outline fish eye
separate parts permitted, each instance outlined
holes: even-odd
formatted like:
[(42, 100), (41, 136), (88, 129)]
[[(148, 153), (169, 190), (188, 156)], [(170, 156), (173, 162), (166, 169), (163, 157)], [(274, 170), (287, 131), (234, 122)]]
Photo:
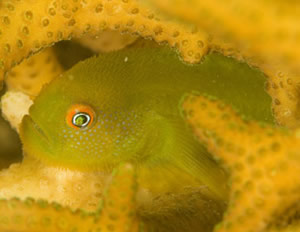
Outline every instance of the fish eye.
[(73, 128), (78, 129), (83, 129), (89, 127), (92, 123), (93, 122), (95, 113), (91, 107), (87, 105), (76, 104), (76, 105), (71, 106), (69, 110), (68, 111), (66, 118), (67, 124)]
[(78, 112), (80, 113), (75, 114), (72, 119), (72, 121), (73, 125), (79, 127), (79, 128), (86, 127), (89, 123), (91, 119), (90, 115), (86, 113)]

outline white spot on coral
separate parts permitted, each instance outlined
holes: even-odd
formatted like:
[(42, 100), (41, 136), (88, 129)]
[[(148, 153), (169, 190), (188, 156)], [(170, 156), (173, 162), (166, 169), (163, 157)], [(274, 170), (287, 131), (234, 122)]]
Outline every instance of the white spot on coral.
[(18, 129), (23, 117), (28, 114), (29, 109), (33, 102), (28, 95), (25, 94), (21, 92), (9, 91), (1, 98), (1, 105), (2, 113), (5, 119), (7, 119), (11, 125), (14, 129), (18, 130)]

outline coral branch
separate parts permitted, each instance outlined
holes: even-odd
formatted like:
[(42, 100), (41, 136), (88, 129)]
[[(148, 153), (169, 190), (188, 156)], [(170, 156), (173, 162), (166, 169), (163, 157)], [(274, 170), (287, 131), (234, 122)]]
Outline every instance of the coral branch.
[(29, 96), (21, 92), (9, 91), (7, 91), (4, 96), (1, 97), (1, 101), (0, 105), (3, 117), (10, 123), (11, 127), (18, 131), (23, 117), (24, 117), (24, 115), (28, 114), (30, 106), (34, 103), (33, 102)]
[(107, 184), (107, 178), (103, 173), (95, 172), (86, 173), (77, 171), (64, 170), (60, 168), (47, 167), (42, 163), (25, 155), (21, 164), (12, 164), (8, 169), (0, 171), (0, 198), (11, 199), (9, 198), (16, 197), (24, 201), (27, 197), (31, 197), (35, 199), (45, 199), (50, 202), (54, 201), (73, 209), (79, 208), (90, 211), (96, 211), (98, 204), (103, 195), (103, 190)]
[(68, 208), (65, 208), (55, 203), (50, 204), (45, 201), (40, 200), (36, 201), (29, 199), (22, 201), (16, 199), (0, 201), (0, 231), (29, 231), (33, 232), (44, 231), (113, 231), (121, 232), (130, 231), (138, 231), (138, 226), (135, 215), (135, 204), (136, 180), (134, 174), (134, 170), (132, 166), (127, 164), (120, 167), (117, 173), (114, 177), (104, 200), (104, 206), (100, 212), (91, 213), (87, 213), (82, 210), (72, 211)]
[(229, 171), (231, 175), (231, 185), (230, 202), (229, 207), (223, 221), (219, 226), (217, 231), (227, 232), (244, 231), (262, 231), (284, 212), (287, 208), (292, 207), (299, 200), (300, 180), (298, 175), (300, 170), (300, 146), (299, 131), (288, 131), (268, 125), (261, 124), (251, 121), (244, 120), (228, 106), (212, 98), (201, 96), (191, 96), (186, 99), (183, 105), (187, 121), (190, 123), (195, 133), (199, 140), (206, 143), (208, 148), (224, 165)]
[[(231, 0), (227, 1), (217, 0), (193, 0), (189, 1), (183, 0), (150, 0), (162, 10), (172, 15), (197, 24), (201, 29), (216, 37), (209, 46), (215, 49), (240, 59), (245, 59), (250, 64), (258, 67), (266, 74), (270, 77), (268, 91), (273, 98), (273, 108), (279, 123), (292, 127), (300, 126), (299, 117), (300, 112), (299, 105), (298, 88), (300, 72), (299, 63), (300, 59), (299, 40), (299, 4), (295, 1), (280, 1), (256, 0), (249, 1), (239, 0)], [(230, 53), (224, 42), (227, 41), (230, 45)]]
[(133, 167), (129, 164), (125, 164), (119, 169), (111, 183), (109, 188), (106, 194), (101, 215), (99, 220), (100, 221), (96, 223), (104, 228), (108, 228), (108, 231), (112, 230), (121, 232), (126, 231), (135, 231), (135, 229), (138, 229), (138, 222), (136, 216), (136, 206), (135, 195), (137, 191), (137, 187), (136, 178)]
[(106, 30), (96, 36), (88, 35), (86, 35), (76, 41), (78, 42), (85, 47), (86, 47), (97, 53), (102, 52), (107, 52), (116, 51), (124, 48), (134, 43), (139, 37), (134, 35), (124, 34), (120, 34), (120, 32), (116, 31)]
[(70, 0), (42, 1), (26, 0), (28, 1), (6, 0), (0, 3), (1, 32), (0, 33), (0, 64), (1, 76), (13, 66), (20, 62), (23, 58), (37, 51), (58, 41), (80, 36), (87, 33), (95, 35), (102, 31), (107, 29), (118, 30), (122, 32), (137, 33), (144, 37), (152, 37), (158, 42), (167, 42), (172, 46), (177, 47), (181, 52), (184, 59), (191, 62), (198, 62), (207, 51), (206, 35), (184, 24), (180, 24), (163, 18), (157, 13), (140, 4), (138, 0), (122, 0), (113, 1), (105, 0), (100, 2), (81, 0), (76, 1)]
[(9, 90), (16, 91), (21, 91), (26, 94), (33, 97), (37, 96), (44, 84), (47, 84), (57, 76), (63, 72), (63, 69), (59, 63), (52, 48), (47, 48), (40, 53), (33, 56), (26, 60), (16, 67), (13, 68), (8, 74), (6, 78), (6, 83)]

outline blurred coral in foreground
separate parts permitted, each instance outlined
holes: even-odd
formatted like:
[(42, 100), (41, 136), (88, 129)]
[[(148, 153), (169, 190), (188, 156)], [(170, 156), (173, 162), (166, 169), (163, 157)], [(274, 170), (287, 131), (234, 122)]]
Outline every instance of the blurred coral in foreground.
[(65, 208), (59, 204), (55, 203), (50, 204), (46, 201), (40, 200), (35, 201), (32, 197), (22, 201), (17, 198), (8, 201), (4, 200), (0, 200), (0, 208), (1, 212), (6, 212), (5, 215), (1, 213), (0, 231), (47, 231), (106, 231), (130, 231), (134, 232), (139, 230), (139, 224), (136, 218), (135, 208), (136, 180), (134, 173), (134, 169), (130, 164), (125, 164), (120, 167), (113, 177), (113, 180), (105, 195), (102, 206), (93, 214), (81, 210), (73, 211), (69, 208)]

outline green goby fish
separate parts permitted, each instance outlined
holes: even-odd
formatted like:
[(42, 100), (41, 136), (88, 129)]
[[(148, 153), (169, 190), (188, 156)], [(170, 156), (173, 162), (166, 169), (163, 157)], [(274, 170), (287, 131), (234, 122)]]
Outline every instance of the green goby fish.
[(225, 199), (227, 178), (225, 173), (217, 164), (206, 150), (204, 146), (195, 140), (191, 131), (185, 123), (180, 113), (179, 103), (184, 94), (193, 91), (205, 92), (219, 97), (232, 104), (243, 112), (257, 119), (265, 121), (271, 121), (270, 105), (271, 101), (264, 90), (264, 78), (244, 64), (240, 64), (216, 54), (209, 55), (202, 64), (190, 65), (183, 63), (175, 52), (167, 48), (129, 48), (122, 51), (104, 54), (89, 59), (78, 64), (44, 88), (41, 94), (36, 99), (30, 110), (30, 115), (24, 117), (20, 130), (25, 152), (48, 164), (67, 168), (94, 171), (110, 171), (121, 162), (130, 162), (136, 165), (141, 182), (153, 192), (170, 191), (189, 185), (206, 185), (215, 196)]

